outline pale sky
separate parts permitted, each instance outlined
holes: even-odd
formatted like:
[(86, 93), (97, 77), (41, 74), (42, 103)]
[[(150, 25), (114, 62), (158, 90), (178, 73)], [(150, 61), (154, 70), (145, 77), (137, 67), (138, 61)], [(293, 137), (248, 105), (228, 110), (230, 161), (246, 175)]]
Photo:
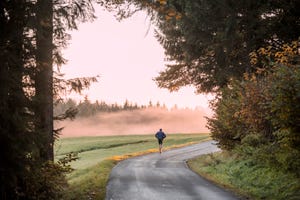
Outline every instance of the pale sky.
[(155, 104), (158, 100), (161, 104), (165, 103), (169, 108), (175, 104), (180, 108), (189, 107), (189, 108), (202, 107), (208, 110), (208, 99), (211, 98), (204, 95), (195, 95), (193, 87), (186, 87), (176, 92), (171, 93), (166, 89), (158, 88), (153, 79), (161, 71), (165, 69), (164, 54), (164, 50), (154, 36), (154, 26), (150, 24), (149, 19), (144, 12), (140, 12), (128, 19), (119, 22), (114, 18), (113, 14), (96, 8), (97, 19), (91, 23), (80, 24), (79, 29), (71, 32), (72, 38), (68, 49), (64, 50), (64, 56), (68, 60), (68, 64), (62, 67), (62, 71), (66, 78), (100, 75), (99, 83), (94, 83), (88, 91), (83, 92), (84, 95), (88, 95), (91, 101), (102, 100), (108, 103), (116, 103), (123, 104), (126, 99), (131, 102), (141, 105), (148, 105), (150, 100)]

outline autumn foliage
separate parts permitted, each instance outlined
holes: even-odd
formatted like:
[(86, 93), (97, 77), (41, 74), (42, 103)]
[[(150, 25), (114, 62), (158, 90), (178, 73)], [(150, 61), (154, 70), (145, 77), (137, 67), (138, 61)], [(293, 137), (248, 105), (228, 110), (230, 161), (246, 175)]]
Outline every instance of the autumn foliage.
[(299, 176), (300, 166), (300, 99), (300, 70), (299, 41), (295, 41), (289, 44), (283, 44), (278, 47), (270, 46), (258, 50), (250, 54), (251, 62), (257, 70), (253, 73), (245, 73), (242, 81), (233, 80), (228, 87), (223, 89), (220, 97), (212, 105), (215, 111), (214, 117), (209, 120), (209, 127), (212, 132), (212, 137), (217, 140), (221, 148), (230, 150), (236, 149), (244, 155), (252, 156), (259, 162), (264, 162), (282, 169), (293, 171)]

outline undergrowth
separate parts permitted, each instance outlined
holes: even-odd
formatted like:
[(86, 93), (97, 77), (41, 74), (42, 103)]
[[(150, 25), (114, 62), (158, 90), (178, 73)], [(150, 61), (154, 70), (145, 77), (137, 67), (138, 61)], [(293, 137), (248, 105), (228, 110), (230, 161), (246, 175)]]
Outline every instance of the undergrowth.
[(191, 169), (208, 179), (218, 184), (226, 187), (232, 190), (241, 196), (252, 199), (279, 200), (296, 200), (300, 199), (300, 180), (293, 174), (282, 171), (266, 166), (260, 164), (248, 158), (248, 159), (226, 152), (217, 152), (219, 153), (210, 154), (199, 157), (189, 161), (188, 164)]

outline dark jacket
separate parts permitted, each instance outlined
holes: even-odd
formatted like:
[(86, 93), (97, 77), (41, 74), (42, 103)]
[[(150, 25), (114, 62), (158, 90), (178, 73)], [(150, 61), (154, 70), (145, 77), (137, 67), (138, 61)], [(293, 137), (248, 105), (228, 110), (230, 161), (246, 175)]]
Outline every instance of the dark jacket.
[(160, 131), (158, 131), (155, 135), (156, 138), (159, 139), (164, 139), (166, 136), (164, 132)]

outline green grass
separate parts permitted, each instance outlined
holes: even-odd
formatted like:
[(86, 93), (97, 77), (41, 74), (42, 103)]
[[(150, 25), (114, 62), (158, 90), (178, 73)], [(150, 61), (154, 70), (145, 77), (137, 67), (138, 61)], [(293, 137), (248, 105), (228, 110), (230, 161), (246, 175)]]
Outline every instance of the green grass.
[[(129, 136), (110, 136), (88, 137), (66, 138), (60, 139), (55, 145), (55, 155), (56, 160), (71, 152), (78, 153), (79, 159), (71, 164), (71, 167), (75, 169), (72, 173), (68, 175), (68, 180), (70, 187), (66, 193), (64, 199), (104, 199), (105, 195), (105, 189), (109, 174), (112, 168), (118, 161), (129, 157), (153, 152), (157, 152), (158, 145), (154, 135), (131, 135)], [(169, 134), (164, 142), (164, 147), (165, 149), (178, 147), (184, 145), (201, 142), (210, 139), (209, 134)]]
[(282, 172), (269, 167), (258, 165), (250, 159), (243, 159), (227, 152), (221, 152), (223, 153), (208, 154), (189, 161), (188, 164), (192, 170), (220, 185), (229, 188), (242, 196), (254, 199), (277, 200), (293, 200), (300, 199), (300, 180), (298, 179), (292, 174)]

